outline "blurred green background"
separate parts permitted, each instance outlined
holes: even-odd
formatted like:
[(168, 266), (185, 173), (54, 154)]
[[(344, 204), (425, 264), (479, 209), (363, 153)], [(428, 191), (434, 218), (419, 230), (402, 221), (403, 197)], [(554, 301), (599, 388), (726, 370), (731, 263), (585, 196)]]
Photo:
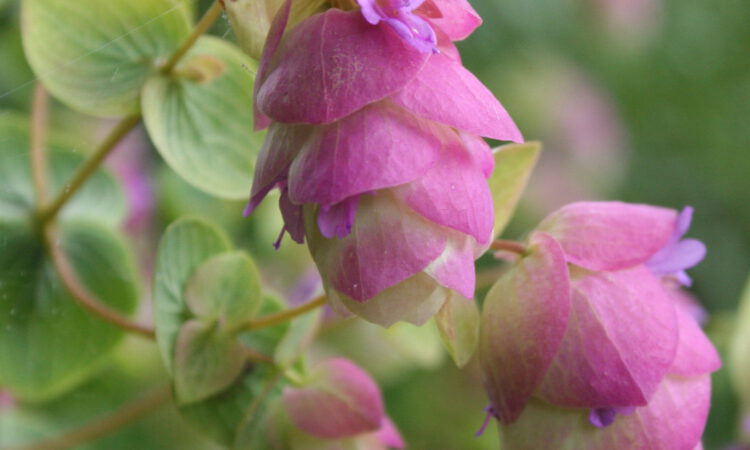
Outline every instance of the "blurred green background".
[[(750, 267), (750, 127), (750, 3), (746, 0), (473, 0), (485, 24), (459, 46), (466, 65), (497, 94), (528, 139), (541, 140), (545, 146), (544, 155), (521, 206), (506, 235), (518, 238), (544, 215), (565, 202), (588, 199), (614, 199), (679, 208), (692, 204), (696, 212), (690, 235), (704, 241), (709, 249), (707, 259), (693, 271), (694, 292), (712, 317), (707, 329), (720, 349), (725, 352), (740, 294)], [(389, 412), (413, 449), (489, 449), (498, 447), (494, 429), (477, 439), (473, 435), (483, 421), (484, 398), (475, 366), (461, 373), (434, 343), (434, 330), (406, 326), (384, 332), (365, 325), (348, 325), (325, 332), (318, 350), (319, 354), (343, 353), (360, 363), (378, 378), (384, 389)], [(217, 220), (261, 262), (267, 282), (283, 291), (310, 267), (305, 249), (287, 241), (279, 254), (269, 247), (281, 223), (272, 201), (266, 202), (260, 219), (241, 219), (242, 203), (220, 202), (191, 188), (165, 167), (154, 151), (143, 155), (143, 171), (153, 177), (158, 199), (154, 221), (138, 239), (144, 262), (165, 224), (187, 211)], [(51, 405), (22, 406), (12, 415), (0, 411), (0, 445), (3, 435), (43, 436), (79, 423), (110, 409), (164, 377), (153, 345), (130, 338), (101, 376)], [(28, 112), (35, 79), (24, 60), (20, 42), (17, 2), (0, 0), (0, 111)], [(168, 408), (110, 438), (94, 442), (89, 448), (213, 448)], [(721, 449), (737, 439), (738, 405), (724, 369), (714, 376), (714, 405), (704, 439), (707, 449)], [(94, 144), (103, 124), (55, 104), (53, 124)], [(212, 32), (231, 40), (232, 33), (223, 19)], [(137, 145), (148, 146), (146, 137), (140, 134)], [(347, 331), (357, 338), (342, 338)]]

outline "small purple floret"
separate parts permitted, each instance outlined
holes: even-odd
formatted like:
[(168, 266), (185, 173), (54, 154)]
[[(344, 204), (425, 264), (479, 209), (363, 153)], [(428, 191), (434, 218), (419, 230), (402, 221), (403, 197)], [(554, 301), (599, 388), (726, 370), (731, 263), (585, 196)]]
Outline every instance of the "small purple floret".
[(484, 408), (484, 410), (487, 414), (483, 423), (479, 430), (475, 434), (475, 436), (478, 437), (482, 436), (491, 422), (492, 418), (498, 418), (497, 414), (493, 406), (491, 404)]
[(375, 25), (383, 21), (393, 28), (401, 37), (418, 50), (425, 53), (438, 53), (437, 44), (437, 39), (434, 29), (425, 19), (413, 13), (425, 0), (357, 0), (362, 9), (362, 14), (369, 23)]
[(318, 217), (318, 225), (323, 236), (329, 239), (335, 237), (344, 238), (351, 233), (356, 216), (357, 208), (359, 201), (359, 196), (352, 196), (334, 205), (322, 205)]
[(635, 407), (622, 407), (618, 408), (592, 408), (589, 417), (590, 423), (598, 428), (604, 428), (609, 426), (614, 423), (615, 419), (618, 414), (625, 415), (631, 414), (635, 411)]
[(684, 208), (678, 217), (674, 233), (667, 244), (648, 261), (646, 265), (654, 274), (664, 276), (673, 276), (681, 284), (689, 287), (692, 283), (692, 279), (686, 274), (685, 270), (695, 266), (705, 257), (706, 247), (702, 242), (694, 239), (682, 239), (689, 229), (692, 220), (693, 208), (689, 206)]

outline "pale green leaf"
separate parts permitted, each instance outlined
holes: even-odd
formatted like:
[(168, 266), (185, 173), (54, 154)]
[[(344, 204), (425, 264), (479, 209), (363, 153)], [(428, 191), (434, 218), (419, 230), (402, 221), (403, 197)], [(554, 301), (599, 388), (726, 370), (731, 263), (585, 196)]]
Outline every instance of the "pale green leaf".
[(523, 144), (511, 144), (502, 146), (494, 150), (495, 160), (495, 169), (489, 180), (490, 188), (494, 199), (495, 217), (495, 235), (500, 235), (510, 220), (528, 181), (530, 175), (535, 165), (541, 150), (541, 144), (537, 142), (528, 142)]
[[(22, 223), (0, 222), (0, 236), (3, 250), (0, 254), (0, 384), (22, 398), (32, 401), (46, 400), (64, 392), (85, 379), (103, 362), (122, 336), (122, 331), (85, 310), (67, 293), (37, 237)], [(138, 295), (133, 263), (122, 241), (111, 229), (88, 222), (70, 221), (61, 226), (60, 244), (68, 256), (79, 278), (89, 291), (109, 307), (128, 315), (135, 309)]]
[(162, 353), (163, 360), (168, 371), (172, 372), (175, 347), (179, 330), (184, 322), (190, 319), (191, 315), (183, 296), (187, 284), (195, 269), (211, 257), (230, 250), (230, 242), (221, 229), (203, 220), (192, 218), (185, 218), (175, 222), (168, 227), (162, 238), (158, 249), (154, 280), (154, 302), (155, 324), (157, 340)]
[(443, 306), (435, 317), (435, 322), (438, 328), (443, 343), (458, 367), (462, 367), (466, 365), (476, 349), (479, 337), (480, 315), (476, 302), (472, 299), (467, 299), (454, 292), (446, 300)]
[(229, 387), (240, 374), (245, 364), (242, 346), (234, 335), (221, 332), (215, 323), (206, 323), (199, 320), (190, 320), (183, 325), (180, 331), (175, 352), (174, 373), (174, 384), (177, 401), (181, 404), (188, 404), (203, 400)]
[(150, 136), (159, 152), (171, 168), (192, 185), (215, 196), (232, 199), (246, 199), (251, 186), (255, 160), (262, 144), (264, 133), (253, 131), (252, 91), (257, 64), (232, 44), (213, 37), (205, 36), (200, 39), (176, 70), (177, 76), (155, 76), (146, 84), (142, 101), (144, 120)]
[(221, 254), (210, 258), (197, 268), (189, 281), (185, 291), (185, 299), (193, 315), (208, 323), (218, 320), (223, 330), (232, 329), (241, 324), (250, 320), (255, 316), (262, 304), (260, 277), (254, 262), (245, 252), (236, 251)]
[(134, 113), (139, 110), (139, 97), (144, 84), (159, 68), (189, 35), (191, 26), (188, 14), (188, 0), (23, 0), (21, 14), (24, 49), (28, 60), (36, 75), (55, 96), (73, 108), (93, 115), (114, 116)]
[(288, 330), (274, 351), (274, 360), (280, 368), (286, 368), (292, 365), (300, 356), (304, 350), (308, 347), (315, 335), (322, 316), (322, 310), (318, 308), (292, 321)]

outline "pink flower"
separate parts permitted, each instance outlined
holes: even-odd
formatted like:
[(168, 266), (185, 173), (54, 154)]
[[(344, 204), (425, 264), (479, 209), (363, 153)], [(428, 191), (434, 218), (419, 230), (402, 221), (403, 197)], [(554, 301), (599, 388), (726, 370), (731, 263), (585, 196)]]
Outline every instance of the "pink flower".
[(385, 413), (382, 396), (376, 383), (369, 375), (349, 360), (341, 358), (334, 358), (322, 362), (314, 369), (301, 387), (285, 388), (283, 395), (283, 409), (294, 430), (290, 431), (292, 442), (301, 443), (291, 448), (303, 448), (302, 441), (311, 447), (313, 442), (327, 441), (325, 448), (338, 448), (335, 443), (345, 440), (357, 440), (367, 448), (404, 448), (404, 442), (395, 426)]
[[(423, 4), (393, 1), (363, 2), (361, 11), (330, 10), (308, 18), (284, 35), (289, 7), (283, 7), (270, 32), (256, 82), (256, 117), (261, 128), (270, 125), (267, 139), (259, 157), (247, 214), (251, 213), (273, 187), (281, 189), (280, 207), (290, 236), (299, 243), (306, 237), (334, 308), (352, 311), (385, 326), (402, 319), (421, 324), (439, 309), (449, 288), (471, 298), (474, 291), (474, 260), (487, 248), (492, 236), (493, 220), (492, 199), (486, 180), (495, 164), (489, 147), (479, 136), (521, 142), (522, 136), (500, 103), (462, 64), (451, 39), (464, 39), (480, 22), (467, 2), (455, 0), (428, 0)], [(438, 53), (427, 52), (422, 44), (436, 46)]]
[[(669, 272), (682, 271), (699, 262), (674, 251), (687, 229), (686, 215), (662, 208), (613, 202), (592, 202), (567, 205), (545, 219), (531, 236), (529, 250), (489, 292), (483, 310), (480, 357), (485, 385), (490, 397), (493, 414), (499, 419), (511, 448), (692, 448), (699, 442), (708, 410), (710, 397), (710, 373), (721, 365), (717, 352), (701, 330), (667, 273), (653, 269), (649, 264), (657, 254), (661, 261), (672, 261)], [(544, 427), (544, 433), (529, 433), (533, 423)], [(656, 422), (652, 417), (670, 417)]]

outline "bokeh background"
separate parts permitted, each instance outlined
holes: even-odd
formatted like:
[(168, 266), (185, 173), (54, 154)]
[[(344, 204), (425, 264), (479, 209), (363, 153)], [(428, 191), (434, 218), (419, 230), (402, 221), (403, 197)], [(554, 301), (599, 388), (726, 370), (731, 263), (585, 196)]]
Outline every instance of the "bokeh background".
[[(696, 212), (690, 235), (704, 241), (709, 249), (707, 259), (691, 273), (695, 281), (693, 290), (710, 316), (706, 330), (724, 353), (736, 319), (736, 309), (750, 266), (750, 4), (744, 0), (472, 0), (485, 24), (460, 46), (465, 64), (496, 93), (528, 138), (544, 142), (544, 153), (517, 214), (505, 234), (511, 238), (520, 237), (545, 215), (568, 201), (614, 199), (679, 208), (692, 204)], [(382, 383), (389, 411), (413, 449), (491, 449), (499, 447), (493, 428), (480, 438), (473, 436), (483, 421), (485, 401), (475, 364), (459, 372), (436, 341), (433, 327), (398, 326), (386, 330), (353, 321), (326, 326), (314, 354), (346, 354), (367, 369)], [(204, 216), (223, 224), (240, 246), (249, 249), (261, 266), (266, 284), (283, 293), (310, 297), (315, 280), (305, 248), (286, 241), (278, 253), (270, 247), (282, 223), (271, 200), (253, 220), (241, 218), (242, 204), (217, 200), (190, 187), (163, 164), (142, 132), (132, 134), (108, 163), (126, 184), (133, 208), (127, 227), (140, 255), (146, 299), (155, 244), (164, 226), (184, 213)], [(20, 405), (0, 390), (0, 448), (6, 436), (48, 436), (115, 408), (165, 377), (154, 344), (128, 338), (100, 374), (77, 390), (47, 405)], [(35, 79), (24, 59), (20, 41), (17, 1), (0, 0), (0, 114), (28, 114)], [(85, 448), (116, 449), (149, 448), (213, 448), (170, 408), (165, 408), (113, 436), (93, 442)], [(714, 403), (704, 440), (708, 449), (725, 449), (737, 440), (740, 419), (737, 399), (725, 369), (714, 375)], [(53, 125), (92, 145), (110, 124), (54, 104)], [(234, 37), (224, 19), (211, 32), (230, 40)], [(491, 261), (482, 260), (480, 270), (493, 270)], [(206, 9), (208, 2), (200, 1), (196, 10)], [(148, 301), (140, 313), (149, 317)]]

